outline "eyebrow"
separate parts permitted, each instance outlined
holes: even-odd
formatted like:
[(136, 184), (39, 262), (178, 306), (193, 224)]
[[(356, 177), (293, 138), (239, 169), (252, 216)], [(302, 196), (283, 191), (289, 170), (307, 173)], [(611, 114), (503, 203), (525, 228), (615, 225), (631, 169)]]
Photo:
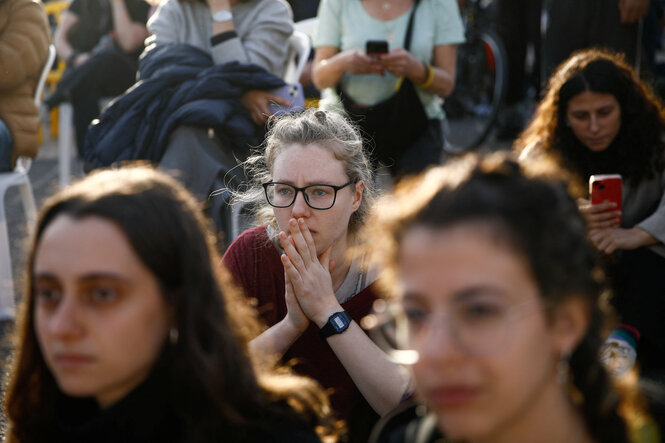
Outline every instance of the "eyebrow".
[[(115, 273), (109, 272), (92, 272), (94, 273), (85, 274), (81, 277), (77, 278), (78, 281), (86, 282), (98, 280), (114, 280), (127, 283), (131, 280)], [(40, 272), (34, 274), (33, 280), (40, 280), (59, 281), (58, 277), (54, 274), (49, 272)]]
[(602, 111), (611, 110), (615, 108), (614, 104), (610, 103), (610, 104), (603, 105), (595, 109), (590, 111), (586, 109), (572, 109), (570, 112), (574, 114), (588, 114), (594, 112)]
[[(504, 297), (503, 293), (492, 286), (484, 285), (476, 285), (457, 292), (453, 295), (452, 300), (454, 302), (460, 302), (468, 299), (487, 295), (497, 297), (497, 296)], [(417, 302), (422, 302), (426, 297), (417, 292), (405, 292), (402, 299)]]
[[(315, 185), (316, 185), (338, 186), (334, 184), (329, 182), (317, 181), (308, 181), (310, 182), (305, 182), (305, 186), (302, 187), (305, 187)], [(290, 185), (296, 187), (296, 186), (293, 181), (287, 180), (283, 180), (273, 179), (272, 182), (275, 183), (281, 183)]]

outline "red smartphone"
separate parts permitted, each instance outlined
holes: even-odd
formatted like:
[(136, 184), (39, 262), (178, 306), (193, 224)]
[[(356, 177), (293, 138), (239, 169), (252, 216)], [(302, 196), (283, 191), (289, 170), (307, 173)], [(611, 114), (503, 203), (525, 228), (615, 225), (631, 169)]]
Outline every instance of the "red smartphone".
[(589, 180), (589, 187), (590, 201), (592, 205), (602, 203), (608, 201), (616, 203), (616, 207), (607, 211), (621, 211), (622, 197), (622, 177), (618, 174), (602, 174), (600, 175), (592, 175)]
[(388, 42), (385, 40), (368, 40), (366, 43), (366, 51), (367, 55), (372, 56), (376, 56), (388, 53)]

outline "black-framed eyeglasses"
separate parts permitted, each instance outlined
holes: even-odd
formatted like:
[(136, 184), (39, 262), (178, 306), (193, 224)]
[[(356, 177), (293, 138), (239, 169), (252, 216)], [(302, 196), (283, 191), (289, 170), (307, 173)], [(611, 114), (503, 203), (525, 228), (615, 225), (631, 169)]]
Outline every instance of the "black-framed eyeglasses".
[(307, 205), (313, 209), (322, 210), (326, 210), (331, 208), (335, 204), (337, 192), (347, 186), (356, 182), (356, 180), (351, 180), (344, 184), (339, 186), (327, 184), (314, 184), (303, 187), (297, 187), (287, 183), (279, 182), (269, 182), (263, 184), (264, 189), (267, 201), (272, 206), (278, 208), (286, 208), (290, 206), (295, 202), (298, 192), (302, 192)]

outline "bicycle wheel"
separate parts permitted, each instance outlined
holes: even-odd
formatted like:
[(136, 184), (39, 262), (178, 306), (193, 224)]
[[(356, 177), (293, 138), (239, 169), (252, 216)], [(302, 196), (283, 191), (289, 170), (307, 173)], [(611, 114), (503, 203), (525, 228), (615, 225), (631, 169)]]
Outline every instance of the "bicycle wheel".
[(443, 103), (447, 119), (446, 150), (455, 153), (463, 152), (476, 147), (484, 141), (494, 124), (506, 90), (507, 72), (507, 60), (504, 47), (498, 36), (491, 31), (484, 31), (474, 37), (467, 36), (468, 40), (458, 48), (458, 55), (456, 85), (454, 91)]

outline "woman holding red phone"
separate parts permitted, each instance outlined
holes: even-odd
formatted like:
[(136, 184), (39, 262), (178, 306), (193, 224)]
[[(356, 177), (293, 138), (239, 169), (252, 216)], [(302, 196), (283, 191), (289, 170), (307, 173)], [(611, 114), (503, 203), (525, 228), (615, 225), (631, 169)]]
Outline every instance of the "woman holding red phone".
[[(549, 157), (571, 175), (579, 206), (587, 222), (588, 237), (600, 252), (611, 256), (609, 270), (613, 278), (617, 307), (624, 321), (639, 329), (641, 336), (638, 352), (644, 370), (665, 370), (665, 329), (661, 320), (665, 314), (665, 279), (662, 272), (665, 267), (665, 121), (662, 104), (620, 56), (597, 50), (586, 50), (577, 53), (561, 64), (551, 78), (544, 98), (538, 106), (533, 121), (514, 144), (521, 152), (520, 160), (527, 163), (543, 157)], [(623, 178), (621, 211), (617, 204), (609, 201), (591, 205), (584, 191), (590, 177), (595, 174), (620, 174)]]
[[(444, 116), (438, 97), (446, 97), (452, 92), (455, 84), (456, 46), (464, 41), (464, 32), (457, 3), (453, 0), (322, 0), (318, 14), (318, 28), (314, 42), (316, 49), (312, 75), (317, 89), (334, 88), (342, 94), (347, 114), (354, 114), (349, 109), (349, 103), (358, 108), (371, 108), (367, 117), (360, 119), (360, 123), (371, 118), (377, 107), (403, 91), (403, 87), (414, 88), (420, 108), (416, 107), (424, 120), (423, 129), (410, 135), (400, 147), (386, 146), (397, 135), (414, 127), (410, 119), (418, 112), (397, 112), (395, 121), (380, 120), (373, 134), (366, 134), (365, 141), (374, 147), (374, 158), (393, 168), (392, 172), (399, 175), (419, 172), (427, 166), (439, 162), (442, 144), (441, 121)], [(368, 54), (372, 49), (368, 41), (386, 41), (388, 52)], [(412, 18), (410, 43), (406, 39)], [(323, 99), (323, 108), (334, 102)], [(389, 132), (395, 132), (385, 139), (381, 136)]]

